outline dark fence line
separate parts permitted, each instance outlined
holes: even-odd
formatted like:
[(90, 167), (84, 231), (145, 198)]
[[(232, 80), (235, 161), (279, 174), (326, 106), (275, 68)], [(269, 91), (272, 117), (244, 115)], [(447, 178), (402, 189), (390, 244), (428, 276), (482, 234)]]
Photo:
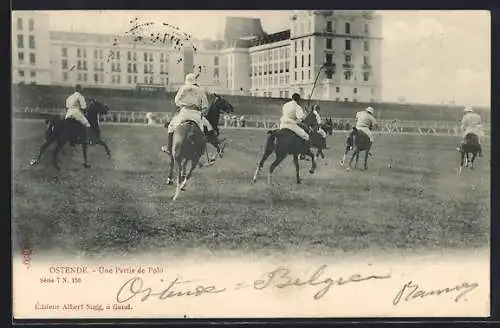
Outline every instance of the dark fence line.
[[(412, 104), (380, 103), (372, 104), (357, 102), (311, 101), (320, 105), (322, 115), (348, 119), (354, 117), (356, 112), (370, 105), (376, 109), (376, 116), (380, 119), (395, 119), (413, 121), (459, 121), (462, 116), (462, 107), (458, 106)], [(95, 98), (107, 104), (112, 110), (119, 111), (146, 112), (171, 112), (175, 110), (173, 99), (175, 94), (171, 92), (159, 91), (149, 91), (95, 88), (86, 87), (84, 92), (87, 97)], [(64, 107), (65, 98), (72, 92), (72, 88), (63, 86), (25, 85), (13, 85), (13, 103), (20, 108), (26, 107), (33, 108), (57, 108)], [(279, 116), (283, 103), (288, 99), (253, 97), (234, 95), (223, 95), (235, 108), (237, 114), (250, 115)], [(490, 111), (486, 108), (476, 108), (486, 122), (490, 122)]]

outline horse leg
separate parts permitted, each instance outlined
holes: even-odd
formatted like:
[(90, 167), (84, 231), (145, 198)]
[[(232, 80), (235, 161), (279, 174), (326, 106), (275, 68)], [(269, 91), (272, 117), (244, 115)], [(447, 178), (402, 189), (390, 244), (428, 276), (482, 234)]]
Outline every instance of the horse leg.
[(277, 166), (286, 158), (287, 154), (276, 154), (276, 158), (274, 162), (270, 165), (268, 176), (268, 183), (271, 184), (272, 184), (272, 174)]
[(296, 180), (297, 184), (300, 184), (301, 182), (300, 177), (299, 160), (298, 155), (296, 154), (293, 155), (293, 160), (296, 171)]
[(349, 162), (348, 168), (349, 170), (352, 166), (352, 163), (354, 158), (358, 153), (359, 155), (359, 150), (356, 146), (353, 152)]
[(83, 166), (86, 168), (90, 168), (90, 165), (88, 164), (87, 157), (87, 142), (82, 142), (82, 149), (83, 159), (84, 161)]
[(59, 172), (60, 168), (60, 167), (57, 162), (58, 155), (60, 151), (66, 143), (67, 141), (65, 140), (63, 141), (58, 141), (55, 149), (53, 155), (53, 164), (57, 171), (58, 170)]
[(173, 179), (174, 161), (173, 156), (170, 156), (169, 170), (169, 174), (167, 180), (167, 185), (172, 185), (173, 183)]
[(315, 170), (317, 167), (316, 160), (315, 162), (315, 157), (312, 151), (310, 149), (305, 155), (309, 156), (311, 159), (311, 167), (309, 171), (310, 174), (314, 174)]
[(30, 165), (33, 166), (39, 163), (42, 156), (45, 151), (49, 145), (51, 145), (55, 140), (55, 138), (50, 138), (49, 140), (45, 141), (43, 145), (40, 147), (38, 156), (34, 159), (31, 160)]
[(185, 159), (182, 164), (182, 169), (181, 180), (187, 179), (186, 178), (186, 174), (188, 161), (189, 160)]
[(175, 194), (172, 199), (173, 200), (175, 201), (178, 197), (180, 193), (181, 189), (181, 185), (182, 181), (181, 182), (182, 168), (182, 160), (178, 159), (174, 161), (177, 167), (177, 185)]
[(274, 148), (266, 145), (266, 147), (263, 155), (256, 169), (253, 177), (252, 182), (256, 182), (258, 175), (262, 169), (265, 162), (268, 158), (274, 151)]
[(110, 157), (111, 159), (111, 152), (108, 146), (102, 139), (97, 139), (99, 140), (94, 141), (95, 144), (100, 145), (105, 148), (106, 153), (109, 159)]
[(475, 169), (475, 162), (477, 155), (477, 154), (475, 151), (472, 155), (470, 166), (470, 169)]
[[(185, 176), (183, 181), (181, 185), (181, 191), (184, 191), (188, 180), (191, 178), (193, 172), (197, 165), (199, 161), (199, 157), (197, 160), (193, 161), (191, 161), (191, 165), (189, 171)], [(187, 159), (185, 163), (186, 165), (184, 166), (185, 168), (187, 164)]]
[(370, 153), (370, 148), (366, 150), (365, 153), (364, 166), (364, 170), (367, 170), (368, 169), (367, 164), (368, 157)]

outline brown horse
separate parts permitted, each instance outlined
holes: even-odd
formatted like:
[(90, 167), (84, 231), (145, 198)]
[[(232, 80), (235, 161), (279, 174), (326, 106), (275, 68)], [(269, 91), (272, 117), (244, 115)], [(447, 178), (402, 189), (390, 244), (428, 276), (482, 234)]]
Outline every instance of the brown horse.
[[(50, 119), (46, 121), (47, 128), (45, 134), (45, 141), (40, 148), (37, 157), (31, 160), (30, 165), (32, 166), (37, 165), (46, 149), (56, 141), (56, 147), (54, 151), (52, 161), (55, 168), (60, 171), (58, 160), (58, 154), (68, 142), (77, 144), (81, 144), (84, 162), (83, 165), (86, 169), (90, 167), (87, 160), (87, 148), (88, 142), (85, 137), (85, 127), (74, 119), (70, 118), (62, 120), (58, 118), (56, 119)], [(88, 108), (85, 112), (85, 116), (90, 124), (90, 140), (94, 143), (100, 145), (105, 148), (106, 153), (109, 159), (111, 155), (110, 149), (101, 137), (99, 123), (99, 114), (107, 114), (109, 110), (108, 106), (94, 99), (90, 99)]]
[[(199, 163), (202, 155), (206, 150), (207, 138), (196, 122), (192, 121), (184, 121), (175, 129), (173, 137), (172, 149), (172, 153), (169, 170), (169, 176), (166, 184), (172, 184), (174, 165), (177, 169), (177, 185), (175, 194), (172, 199), (176, 200), (188, 181), (191, 177), (194, 170)], [(192, 162), (188, 173), (186, 175), (186, 171), (188, 162)]]
[(465, 142), (461, 145), (459, 149), (460, 153), (460, 159), (459, 175), (460, 177), (463, 167), (466, 167), (471, 169), (475, 169), (475, 161), (479, 152), (481, 148), (478, 136), (472, 133), (468, 133), (465, 137)]
[(366, 170), (368, 169), (367, 164), (367, 160), (369, 155), (371, 155), (370, 151), (372, 146), (372, 143), (367, 135), (363, 132), (353, 127), (352, 131), (350, 132), (346, 141), (346, 146), (344, 154), (342, 159), (339, 164), (343, 167), (349, 150), (353, 149), (353, 153), (349, 162), (348, 170), (351, 168), (354, 157), (356, 158), (355, 167), (357, 167), (360, 152), (365, 150), (365, 154), (364, 169)]
[[(301, 182), (299, 170), (299, 155), (305, 155), (311, 157), (312, 165), (309, 171), (312, 175), (314, 173), (317, 165), (316, 164), (315, 157), (311, 150), (307, 148), (303, 139), (290, 130), (286, 129), (268, 130), (268, 137), (266, 141), (262, 157), (255, 171), (252, 182), (256, 182), (258, 175), (262, 169), (265, 162), (274, 151), (276, 155), (275, 161), (270, 165), (268, 177), (268, 182), (271, 183), (272, 174), (276, 168), (288, 155), (292, 154), (296, 172), (296, 180), (299, 185)], [(317, 122), (313, 113), (311, 111), (303, 121), (304, 127), (306, 131), (309, 131), (311, 146), (319, 149), (323, 149), (324, 139), (317, 131)]]

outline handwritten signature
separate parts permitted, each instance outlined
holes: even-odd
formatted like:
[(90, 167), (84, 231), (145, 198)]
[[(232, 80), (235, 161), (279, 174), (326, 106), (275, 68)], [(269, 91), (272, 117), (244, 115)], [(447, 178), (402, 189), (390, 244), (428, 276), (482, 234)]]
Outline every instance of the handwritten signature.
[(454, 298), (455, 302), (457, 302), (462, 298), (468, 293), (477, 288), (479, 284), (474, 282), (474, 283), (463, 282), (463, 283), (450, 288), (450, 287), (427, 291), (420, 288), (420, 286), (412, 281), (410, 281), (401, 288), (395, 296), (393, 300), (393, 305), (397, 305), (402, 300), (407, 302), (419, 298), (424, 298), (430, 296), (438, 296), (448, 294), (454, 292), (461, 292)]
[[(336, 279), (324, 276), (327, 265), (320, 265), (309, 277), (304, 279), (292, 277), (291, 272), (287, 267), (279, 267), (271, 271), (264, 274), (264, 279), (259, 279), (255, 280), (249, 285), (239, 283), (235, 289), (239, 289), (242, 287), (250, 287), (256, 290), (261, 290), (272, 287), (283, 289), (289, 287), (321, 287), (314, 295), (313, 299), (318, 300), (325, 296), (331, 289), (334, 285), (341, 286), (350, 283), (358, 283), (363, 281), (392, 278), (390, 274), (382, 275), (373, 275), (363, 276), (359, 274), (354, 274), (347, 278), (340, 277)], [(213, 285), (204, 285), (200, 284), (194, 287), (185, 286), (194, 281), (182, 280), (176, 278), (169, 282), (163, 290), (159, 291), (155, 291), (150, 287), (146, 287), (142, 278), (135, 277), (126, 281), (119, 289), (116, 296), (117, 302), (122, 303), (129, 301), (137, 297), (142, 303), (152, 297), (156, 297), (160, 300), (164, 300), (170, 298), (186, 296), (200, 296), (208, 294), (219, 294), (227, 291), (227, 288), (219, 288)]]
[(261, 290), (273, 285), (278, 288), (309, 286), (323, 286), (314, 295), (314, 300), (319, 300), (327, 294), (334, 285), (341, 286), (350, 283), (355, 283), (369, 280), (384, 279), (392, 278), (390, 274), (384, 275), (375, 275), (363, 276), (359, 274), (353, 274), (347, 280), (342, 277), (337, 279), (333, 279), (329, 277), (322, 277), (328, 265), (321, 265), (308, 279), (302, 280), (299, 278), (292, 278), (290, 275), (290, 270), (284, 267), (280, 267), (266, 274), (266, 279), (262, 280), (255, 280), (253, 286), (256, 290)]

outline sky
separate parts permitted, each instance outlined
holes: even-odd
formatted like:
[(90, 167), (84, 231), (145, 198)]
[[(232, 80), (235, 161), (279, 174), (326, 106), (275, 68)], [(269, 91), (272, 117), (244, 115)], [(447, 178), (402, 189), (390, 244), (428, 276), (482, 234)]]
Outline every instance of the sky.
[[(382, 61), (382, 101), (396, 101), (402, 96), (407, 102), (428, 103), (447, 103), (451, 101), (464, 105), (489, 106), (490, 102), (491, 56), (490, 44), (491, 22), (489, 11), (427, 11), (410, 10), (406, 11), (376, 11), (382, 15), (383, 22)], [(198, 38), (216, 38), (222, 19), (227, 16), (250, 17), (260, 18), (265, 31), (271, 33), (289, 28), (289, 18), (293, 11), (210, 11), (62, 11), (50, 12), (51, 30), (114, 34), (124, 34), (130, 27), (129, 19), (136, 16), (142, 21), (167, 22)]]

